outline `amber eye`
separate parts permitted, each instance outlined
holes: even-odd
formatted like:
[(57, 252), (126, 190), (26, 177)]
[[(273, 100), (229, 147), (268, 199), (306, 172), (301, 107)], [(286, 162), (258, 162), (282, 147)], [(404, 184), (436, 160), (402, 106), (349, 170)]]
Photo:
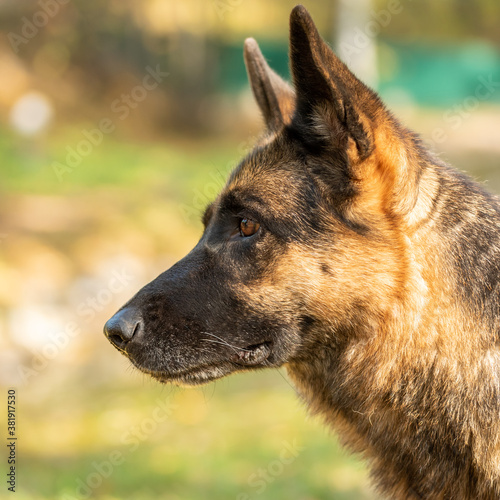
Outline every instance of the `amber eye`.
[(258, 230), (260, 226), (260, 224), (252, 220), (245, 218), (240, 221), (240, 232), (241, 236), (246, 237), (248, 237), (254, 235)]

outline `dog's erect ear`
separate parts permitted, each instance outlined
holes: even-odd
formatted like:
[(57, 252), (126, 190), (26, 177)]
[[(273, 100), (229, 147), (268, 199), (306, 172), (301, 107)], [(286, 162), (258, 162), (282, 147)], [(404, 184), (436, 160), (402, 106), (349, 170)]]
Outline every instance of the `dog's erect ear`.
[(333, 52), (320, 36), (309, 13), (303, 6), (299, 5), (292, 10), (290, 18), (290, 56), (292, 75), (297, 96), (296, 111), (296, 119), (307, 125), (310, 130), (326, 131), (326, 135), (333, 129), (337, 138), (349, 137), (354, 141), (360, 159), (366, 158), (374, 147), (369, 114), (376, 111), (377, 106), (382, 106), (375, 93), (362, 83)]
[(348, 161), (345, 169), (339, 172), (335, 169), (334, 183), (343, 175), (347, 182), (357, 180), (356, 185), (358, 213), (368, 213), (376, 204), (385, 211), (405, 217), (413, 223), (425, 215), (432, 205), (432, 194), (437, 186), (430, 173), (424, 174), (420, 164), (409, 159), (420, 155), (418, 141), (395, 120), (382, 103), (377, 94), (359, 80), (333, 52), (320, 36), (307, 10), (299, 5), (292, 10), (290, 21), (290, 61), (296, 96), (295, 112), (291, 125), (292, 129), (299, 134), (304, 142), (318, 148), (334, 149), (342, 154), (333, 156), (338, 159), (345, 155)]
[(275, 130), (281, 126), (290, 122), (294, 108), (294, 93), (291, 87), (278, 75), (270, 68), (264, 58), (256, 41), (251, 38), (245, 39), (244, 50), (244, 57), (248, 75), (253, 93), (263, 115), (268, 129)]

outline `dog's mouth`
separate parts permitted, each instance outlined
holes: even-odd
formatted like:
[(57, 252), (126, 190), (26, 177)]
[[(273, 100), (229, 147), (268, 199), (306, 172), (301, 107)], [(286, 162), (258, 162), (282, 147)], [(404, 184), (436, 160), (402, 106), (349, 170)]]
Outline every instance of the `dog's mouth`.
[(272, 352), (272, 343), (268, 341), (248, 346), (244, 348), (239, 348), (233, 347), (234, 352), (227, 359), (211, 363), (206, 363), (183, 370), (178, 370), (172, 371), (148, 369), (136, 363), (132, 357), (130, 358), (134, 365), (142, 371), (150, 375), (157, 380), (163, 383), (171, 383), (181, 385), (197, 385), (204, 384), (223, 377), (230, 373), (242, 370), (270, 366), (268, 360)]
[(232, 356), (231, 361), (237, 364), (245, 366), (252, 366), (259, 365), (266, 361), (269, 357), (271, 353), (271, 342), (268, 341), (248, 346), (245, 348), (235, 348), (235, 352)]

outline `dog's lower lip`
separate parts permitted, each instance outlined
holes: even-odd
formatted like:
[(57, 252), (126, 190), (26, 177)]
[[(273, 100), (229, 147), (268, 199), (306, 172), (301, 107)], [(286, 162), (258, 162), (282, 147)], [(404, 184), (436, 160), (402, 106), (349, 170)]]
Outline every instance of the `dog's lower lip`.
[(249, 346), (243, 349), (239, 349), (232, 357), (231, 361), (238, 364), (243, 365), (249, 366), (261, 364), (268, 358), (271, 353), (271, 342), (262, 342), (262, 343)]
[(207, 376), (208, 372), (212, 369), (217, 367), (214, 365), (207, 365), (190, 369), (185, 371), (173, 372), (159, 371), (149, 370), (139, 367), (140, 370), (150, 375), (161, 382), (168, 383), (166, 382), (184, 381), (188, 379), (194, 380), (198, 378), (202, 381), (209, 381), (214, 378), (219, 378), (217, 377)]

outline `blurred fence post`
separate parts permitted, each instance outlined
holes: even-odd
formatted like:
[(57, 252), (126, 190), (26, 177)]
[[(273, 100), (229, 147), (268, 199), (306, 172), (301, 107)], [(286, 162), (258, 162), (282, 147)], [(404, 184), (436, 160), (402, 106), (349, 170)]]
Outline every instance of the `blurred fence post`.
[(334, 27), (334, 38), (337, 52), (342, 59), (358, 77), (369, 85), (376, 88), (378, 81), (376, 44), (376, 32), (372, 28), (371, 18), (372, 14), (372, 0), (337, 0), (337, 6), (338, 10)]

